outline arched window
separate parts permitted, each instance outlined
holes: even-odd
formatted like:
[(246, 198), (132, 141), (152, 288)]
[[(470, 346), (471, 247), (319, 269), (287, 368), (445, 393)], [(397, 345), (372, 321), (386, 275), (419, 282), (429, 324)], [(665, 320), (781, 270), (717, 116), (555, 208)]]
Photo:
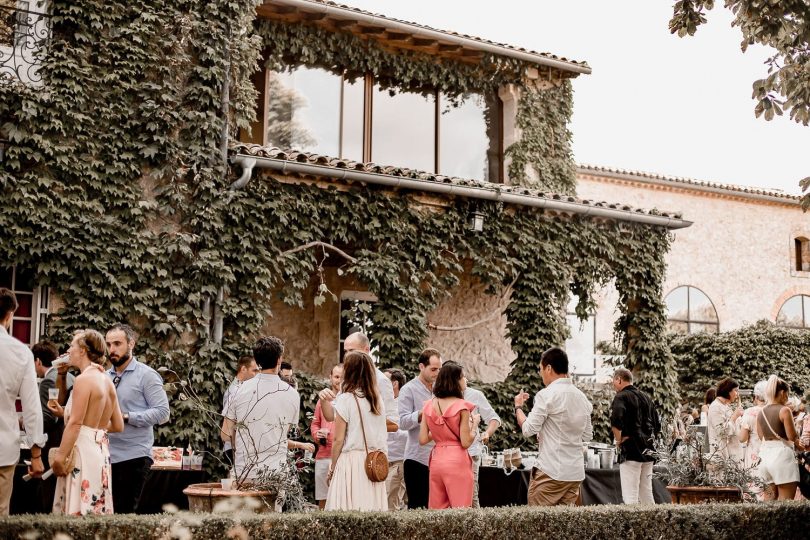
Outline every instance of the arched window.
[(794, 270), (797, 271), (810, 272), (810, 240), (803, 237), (798, 237), (794, 239)]
[(806, 329), (810, 328), (810, 296), (806, 295), (797, 295), (788, 299), (781, 307), (776, 319), (777, 325), (793, 328)]
[(715, 307), (707, 295), (697, 288), (690, 286), (682, 286), (676, 288), (668, 294), (665, 300), (667, 311), (668, 329), (673, 332), (688, 334), (705, 332), (714, 333), (719, 333), (719, 321)]

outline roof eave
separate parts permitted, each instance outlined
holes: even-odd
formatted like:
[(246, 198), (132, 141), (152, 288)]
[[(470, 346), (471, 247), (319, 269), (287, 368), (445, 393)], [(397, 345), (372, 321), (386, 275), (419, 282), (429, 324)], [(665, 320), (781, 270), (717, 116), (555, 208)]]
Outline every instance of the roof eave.
[(558, 211), (573, 214), (662, 227), (672, 230), (686, 228), (692, 225), (692, 222), (678, 218), (586, 204), (582, 202), (567, 201), (505, 191), (485, 186), (472, 186), (425, 180), (418, 180), (389, 174), (377, 173), (281, 159), (242, 154), (237, 154), (231, 158), (232, 163), (243, 167), (242, 177), (233, 184), (232, 189), (240, 189), (246, 185), (250, 178), (254, 167), (271, 169), (284, 174), (303, 174), (335, 179), (355, 181), (395, 188), (467, 197)]
[(415, 37), (421, 37), (438, 40), (501, 56), (507, 57), (534, 64), (577, 74), (589, 74), (593, 71), (589, 66), (546, 57), (539, 54), (509, 48), (462, 36), (409, 24), (405, 22), (358, 11), (344, 7), (305, 0), (272, 0), (272, 4), (291, 7), (312, 13), (320, 13), (326, 16), (369, 23), (394, 29), (411, 34)]

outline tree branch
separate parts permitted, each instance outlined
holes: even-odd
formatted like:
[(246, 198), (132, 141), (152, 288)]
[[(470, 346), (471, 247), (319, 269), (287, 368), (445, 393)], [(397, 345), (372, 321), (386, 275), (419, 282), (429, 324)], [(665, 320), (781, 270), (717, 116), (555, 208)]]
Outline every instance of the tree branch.
[(357, 259), (349, 255), (342, 250), (328, 243), (318, 241), (314, 241), (282, 252), (281, 255), (288, 255), (314, 247), (320, 247), (331, 250), (344, 258), (351, 263), (356, 263)]
[(505, 288), (498, 301), (496, 309), (483, 318), (472, 323), (458, 326), (442, 326), (428, 323), (428, 328), (433, 330), (449, 332), (468, 330), (482, 325), (501, 316), (506, 307), (504, 303), (506, 299), (511, 293), (516, 282), (521, 274), (517, 274), (511, 283)]

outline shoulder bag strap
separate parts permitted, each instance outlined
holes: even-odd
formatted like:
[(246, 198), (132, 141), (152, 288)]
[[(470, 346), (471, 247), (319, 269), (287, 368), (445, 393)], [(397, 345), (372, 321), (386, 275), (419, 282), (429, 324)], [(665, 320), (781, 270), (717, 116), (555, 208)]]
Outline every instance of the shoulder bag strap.
[(357, 406), (358, 412), (360, 417), (361, 429), (363, 436), (364, 443), (366, 454), (368, 454), (368, 449), (365, 432), (364, 428), (363, 415), (359, 405), (359, 401), (356, 394), (353, 393), (354, 398)]
[[(775, 436), (780, 440), (786, 443), (789, 443), (786, 439), (782, 437), (778, 434), (776, 432), (772, 426), (768, 418), (767, 414), (765, 414), (765, 408), (764, 406), (760, 413), (763, 417), (764, 418), (769, 429), (772, 433)], [(780, 411), (781, 413), (781, 409), (780, 407)]]

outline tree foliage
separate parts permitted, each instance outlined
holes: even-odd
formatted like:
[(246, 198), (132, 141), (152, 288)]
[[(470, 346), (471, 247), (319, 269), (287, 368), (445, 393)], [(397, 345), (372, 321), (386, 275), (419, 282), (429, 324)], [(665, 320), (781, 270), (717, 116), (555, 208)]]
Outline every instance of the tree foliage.
[[(770, 120), (787, 110), (792, 120), (807, 126), (810, 121), (810, 4), (805, 0), (724, 0), (724, 6), (734, 14), (733, 26), (739, 27), (743, 37), (740, 45), (744, 53), (750, 45), (759, 44), (773, 50), (773, 54), (766, 60), (767, 72), (765, 77), (754, 81), (752, 97), (756, 100), (755, 115)], [(700, 25), (706, 22), (706, 12), (714, 7), (714, 0), (680, 0), (675, 3), (673, 16), (669, 23), (670, 31), (681, 36), (694, 35)], [(802, 206), (806, 211), (810, 206), (810, 192), (802, 198)], [(807, 191), (810, 186), (810, 176), (800, 181), (802, 190)]]

